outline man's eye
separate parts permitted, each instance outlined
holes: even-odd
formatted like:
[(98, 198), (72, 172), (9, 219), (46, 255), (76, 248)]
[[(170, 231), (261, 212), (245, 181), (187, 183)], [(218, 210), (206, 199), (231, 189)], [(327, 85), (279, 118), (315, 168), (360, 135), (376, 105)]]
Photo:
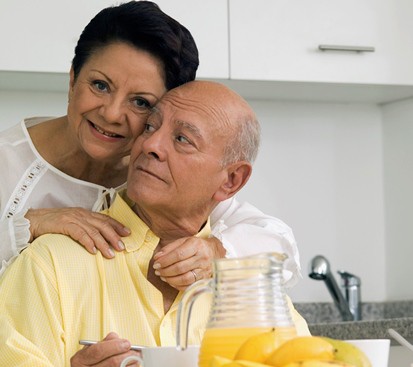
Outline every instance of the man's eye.
[(179, 142), (186, 143), (190, 143), (190, 142), (186, 137), (182, 135), (178, 135), (176, 138)]
[(101, 92), (105, 92), (108, 91), (109, 87), (107, 83), (103, 81), (97, 80), (96, 81), (92, 81), (94, 82), (92, 83), (95, 88), (96, 89)]
[(134, 101), (135, 105), (139, 108), (143, 108), (147, 109), (151, 108), (151, 106), (149, 102), (146, 99), (142, 98), (136, 98)]
[(144, 127), (144, 131), (147, 132), (151, 132), (155, 131), (155, 129), (153, 125), (149, 123), (146, 123)]

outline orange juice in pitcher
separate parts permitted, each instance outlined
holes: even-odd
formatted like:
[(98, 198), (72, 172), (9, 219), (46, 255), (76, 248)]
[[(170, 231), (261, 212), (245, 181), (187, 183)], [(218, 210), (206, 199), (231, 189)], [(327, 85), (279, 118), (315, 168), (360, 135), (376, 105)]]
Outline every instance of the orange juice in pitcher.
[(202, 340), (199, 358), (199, 367), (210, 367), (210, 360), (215, 356), (219, 356), (231, 359), (233, 359), (240, 346), (251, 336), (271, 330), (271, 328), (211, 328), (206, 330)]
[(268, 253), (241, 258), (221, 259), (215, 260), (213, 266), (213, 276), (211, 280), (204, 279), (197, 282), (188, 288), (184, 293), (178, 308), (177, 331), (177, 345), (183, 349), (187, 347), (187, 332), (193, 303), (202, 292), (211, 292), (213, 296), (207, 326), (201, 344), (199, 360), (199, 367), (210, 367), (210, 361), (214, 356), (218, 356), (233, 359), (240, 346), (251, 336), (268, 331), (274, 328), (279, 329), (281, 338), (288, 340), (296, 335), (286, 295), (284, 290), (283, 265), (286, 255), (275, 253)]

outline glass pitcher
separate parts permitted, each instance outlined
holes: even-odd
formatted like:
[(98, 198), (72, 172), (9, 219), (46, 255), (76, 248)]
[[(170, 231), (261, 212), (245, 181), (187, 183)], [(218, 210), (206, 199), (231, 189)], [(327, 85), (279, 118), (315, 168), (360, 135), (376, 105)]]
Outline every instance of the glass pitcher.
[(283, 265), (287, 255), (276, 253), (265, 253), (241, 258), (221, 259), (215, 260), (213, 264), (213, 278), (197, 281), (185, 291), (178, 309), (177, 328), (177, 345), (184, 350), (187, 346), (187, 337), (191, 311), (193, 303), (199, 295), (205, 292), (211, 292), (213, 300), (205, 333), (202, 339), (199, 360), (199, 367), (209, 367), (211, 358), (215, 355), (233, 359), (237, 350), (249, 336), (271, 330), (274, 326), (286, 340), (296, 336), (296, 331), (292, 319), (284, 287)]

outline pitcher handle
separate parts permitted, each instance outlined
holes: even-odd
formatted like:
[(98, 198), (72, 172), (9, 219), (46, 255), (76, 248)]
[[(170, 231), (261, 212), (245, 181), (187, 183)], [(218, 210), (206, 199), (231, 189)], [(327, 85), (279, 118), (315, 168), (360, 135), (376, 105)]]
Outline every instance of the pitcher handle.
[(202, 294), (206, 292), (212, 292), (211, 282), (212, 284), (213, 280), (211, 279), (202, 279), (189, 286), (184, 292), (182, 298), (178, 306), (177, 317), (176, 344), (178, 349), (183, 350), (187, 349), (188, 342), (188, 338), (189, 322), (191, 315), (193, 304), (198, 297)]

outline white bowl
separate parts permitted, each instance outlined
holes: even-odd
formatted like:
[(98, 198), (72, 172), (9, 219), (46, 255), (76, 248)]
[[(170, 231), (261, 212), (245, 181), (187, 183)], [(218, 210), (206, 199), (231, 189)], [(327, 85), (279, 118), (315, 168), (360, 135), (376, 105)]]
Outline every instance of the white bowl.
[(390, 339), (362, 339), (358, 340), (345, 340), (348, 342), (356, 346), (362, 350), (366, 355), (369, 359), (373, 367), (388, 367), (388, 363), (390, 347)]

